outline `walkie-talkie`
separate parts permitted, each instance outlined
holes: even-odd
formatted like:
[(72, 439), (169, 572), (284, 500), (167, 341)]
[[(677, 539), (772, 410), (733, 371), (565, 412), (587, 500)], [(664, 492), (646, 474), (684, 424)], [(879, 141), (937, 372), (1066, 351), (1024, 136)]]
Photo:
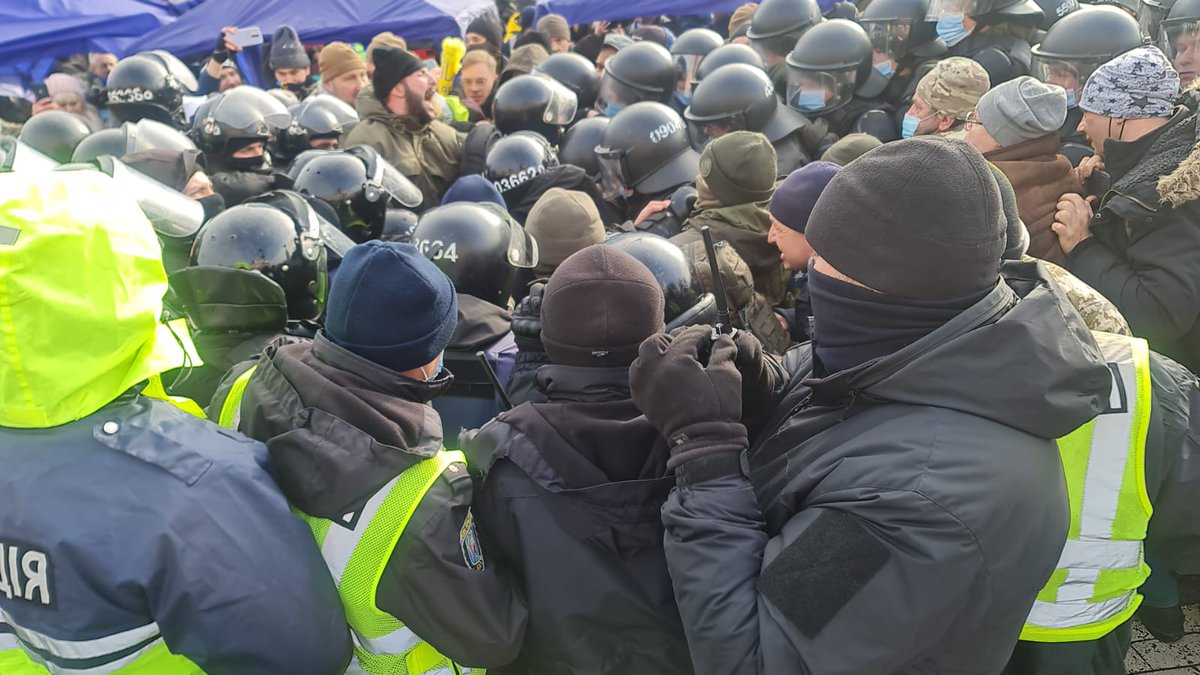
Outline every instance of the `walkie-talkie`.
[(478, 351), (476, 354), (477, 359), (481, 365), (490, 383), (498, 395), (506, 410), (510, 410), (514, 407), (512, 402), (507, 393), (499, 381), (495, 372), (484, 351)]
[(715, 297), (717, 309), (717, 322), (713, 327), (712, 339), (715, 341), (719, 335), (728, 335), (732, 337), (736, 332), (732, 324), (724, 285), (717, 260), (715, 247), (709, 227), (704, 225), (700, 230), (704, 242), (713, 283), (713, 290)]

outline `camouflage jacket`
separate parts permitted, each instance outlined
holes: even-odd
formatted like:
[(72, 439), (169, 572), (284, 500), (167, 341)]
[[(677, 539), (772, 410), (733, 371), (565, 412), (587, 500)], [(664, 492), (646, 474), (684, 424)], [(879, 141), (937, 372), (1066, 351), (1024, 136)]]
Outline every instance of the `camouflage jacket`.
[[(1116, 307), (1100, 293), (1063, 268), (1053, 263), (1042, 260), (1040, 262), (1047, 268), (1053, 281), (1065, 295), (1081, 316), (1090, 330), (1130, 336), (1132, 333), (1125, 319)], [(1022, 258), (1023, 262), (1037, 260), (1027, 255)]]

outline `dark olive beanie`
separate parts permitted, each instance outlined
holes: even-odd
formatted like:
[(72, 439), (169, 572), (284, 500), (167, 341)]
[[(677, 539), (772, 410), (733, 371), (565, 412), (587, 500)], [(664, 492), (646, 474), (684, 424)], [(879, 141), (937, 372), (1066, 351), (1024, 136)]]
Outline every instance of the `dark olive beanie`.
[(805, 232), (812, 249), (842, 274), (881, 293), (902, 298), (929, 300), (959, 298), (996, 285), (1006, 242), (1007, 221), (1002, 208), (1000, 192), (986, 159), (968, 143), (931, 136), (923, 136), (880, 146), (842, 168), (830, 182), (815, 205)]
[(547, 355), (553, 364), (587, 367), (616, 367), (632, 365), (642, 341), (663, 329), (664, 297), (661, 288), (645, 265), (629, 254), (610, 246), (592, 245), (570, 256), (555, 270), (545, 289), (541, 306), (542, 340)]

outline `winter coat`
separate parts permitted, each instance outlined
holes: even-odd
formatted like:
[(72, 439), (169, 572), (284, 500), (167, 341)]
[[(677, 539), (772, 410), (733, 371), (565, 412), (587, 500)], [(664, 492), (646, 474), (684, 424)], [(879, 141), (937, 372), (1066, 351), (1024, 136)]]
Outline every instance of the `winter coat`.
[(684, 463), (676, 471), (678, 486), (664, 506), (667, 559), (698, 673), (992, 675), (1003, 669), (1036, 596), (1055, 567), (1068, 530), (1068, 501), (1056, 441), (1106, 408), (1112, 378), (1090, 333), (1036, 264), (1005, 263), (1004, 278), (984, 299), (923, 339), (895, 353), (822, 379), (814, 379), (808, 345), (789, 355), (795, 372), (742, 462), (750, 476), (742, 475), (736, 464)]
[(1107, 141), (1105, 150), (1106, 168), (1115, 182), (1101, 201), (1090, 227), (1093, 236), (1080, 243), (1067, 258), (1067, 269), (1115, 303), (1136, 335), (1147, 339), (1152, 349), (1180, 362), (1195, 373), (1200, 367), (1200, 252), (1200, 151), (1192, 151), (1197, 139), (1197, 115), (1180, 106), (1167, 125), (1137, 140), (1126, 142)]
[(986, 159), (1002, 171), (1012, 184), (1017, 200), (1018, 212), (1030, 234), (1029, 255), (1061, 265), (1065, 263), (1066, 257), (1059, 245), (1057, 236), (1052, 230), (1058, 203), (1064, 194), (1083, 194), (1083, 186), (1075, 174), (1069, 161), (1057, 152), (1061, 143), (1057, 134), (1051, 134), (1040, 138), (993, 150), (985, 154)]
[[(343, 349), (319, 332), (313, 342), (271, 347), (265, 352), (246, 388), (241, 407), (241, 431), (268, 444), (278, 482), (291, 505), (307, 514), (336, 522), (363, 509), (368, 499), (401, 473), (442, 450), (441, 421), (427, 402), (447, 390), (452, 378), (447, 373), (429, 383), (408, 378)], [(409, 521), (383, 567), (374, 602), (379, 609), (401, 620), (406, 626), (448, 658), (462, 665), (488, 667), (511, 661), (522, 638), (526, 612), (509, 585), (493, 568), (476, 569), (467, 564), (461, 535), (472, 505), (472, 482), (460, 464), (451, 464), (426, 494)]]
[(341, 147), (370, 146), (417, 186), (425, 197), (419, 209), (427, 209), (439, 205), (441, 197), (459, 175), (459, 166), (462, 159), (463, 138), (450, 126), (436, 119), (426, 124), (419, 123), (414, 117), (394, 115), (375, 96), (372, 87), (368, 86), (361, 90), (356, 100), (356, 107), (360, 120), (342, 140)]
[(753, 274), (755, 288), (771, 306), (781, 304), (787, 291), (787, 275), (780, 260), (778, 248), (766, 240), (771, 224), (765, 202), (700, 209), (693, 213), (684, 225), (685, 230), (689, 229), (698, 233), (703, 226), (710, 227), (714, 241), (728, 241), (750, 268)]
[(666, 444), (629, 398), (628, 368), (600, 369), (549, 365), (538, 370), (538, 385), (550, 402), (520, 405), (475, 432), (465, 444), (469, 465), (479, 484), (475, 511), (484, 545), (498, 566), (512, 569), (530, 610), (528, 631), (519, 657), (508, 666), (488, 670), (496, 675), (578, 673), (622, 675), (685, 675), (693, 672), (664, 557), (660, 509), (675, 481), (666, 468)]
[(620, 222), (618, 213), (608, 202), (604, 201), (596, 184), (581, 167), (570, 165), (561, 165), (549, 169), (531, 179), (520, 193), (520, 198), (509, 204), (509, 214), (523, 225), (536, 202), (549, 190), (555, 187), (583, 192), (589, 197), (595, 206), (602, 222), (607, 226), (613, 225)]

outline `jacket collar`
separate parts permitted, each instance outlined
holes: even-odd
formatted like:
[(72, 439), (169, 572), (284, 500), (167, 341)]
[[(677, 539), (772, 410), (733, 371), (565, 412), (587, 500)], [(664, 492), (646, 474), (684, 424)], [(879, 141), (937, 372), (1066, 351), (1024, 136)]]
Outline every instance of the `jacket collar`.
[(420, 403), (427, 403), (448, 390), (453, 381), (453, 376), (445, 368), (434, 380), (426, 382), (411, 378), (366, 359), (330, 341), (322, 329), (314, 338), (312, 348), (313, 356), (320, 361), (336, 369), (353, 375), (367, 382), (379, 392), (389, 394), (404, 400)]

